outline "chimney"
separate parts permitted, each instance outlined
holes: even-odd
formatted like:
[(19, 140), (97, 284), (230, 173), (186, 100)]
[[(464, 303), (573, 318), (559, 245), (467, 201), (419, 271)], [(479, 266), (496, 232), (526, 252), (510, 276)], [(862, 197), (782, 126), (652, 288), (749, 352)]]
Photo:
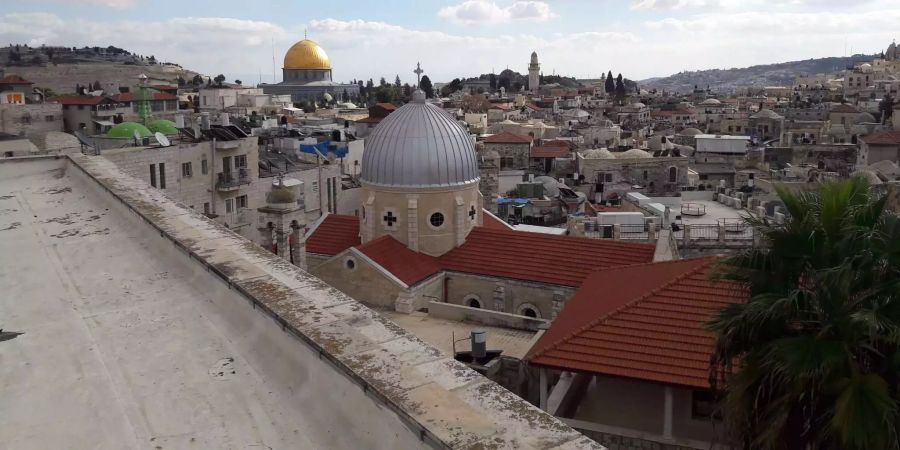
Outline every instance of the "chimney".
[(477, 329), (471, 332), (471, 351), (473, 360), (477, 360), (486, 356), (486, 331)]

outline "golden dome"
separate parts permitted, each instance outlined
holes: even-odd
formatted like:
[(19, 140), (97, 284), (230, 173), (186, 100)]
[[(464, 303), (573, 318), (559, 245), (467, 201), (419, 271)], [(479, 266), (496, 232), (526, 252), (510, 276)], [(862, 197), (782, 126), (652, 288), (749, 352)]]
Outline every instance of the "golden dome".
[(331, 69), (331, 63), (325, 51), (317, 44), (313, 41), (305, 39), (293, 45), (286, 53), (284, 59), (284, 69)]

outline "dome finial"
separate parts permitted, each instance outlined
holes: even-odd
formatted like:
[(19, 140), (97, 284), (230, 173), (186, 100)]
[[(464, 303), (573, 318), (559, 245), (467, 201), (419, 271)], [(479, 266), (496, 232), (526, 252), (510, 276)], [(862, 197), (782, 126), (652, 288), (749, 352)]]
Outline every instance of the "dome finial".
[(426, 95), (425, 92), (420, 89), (416, 89), (412, 94), (412, 102), (415, 103), (425, 103), (426, 99)]
[(417, 66), (415, 70), (413, 71), (417, 76), (417, 82), (416, 86), (419, 87), (421, 82), (421, 74), (425, 72), (421, 69), (420, 62), (417, 62)]

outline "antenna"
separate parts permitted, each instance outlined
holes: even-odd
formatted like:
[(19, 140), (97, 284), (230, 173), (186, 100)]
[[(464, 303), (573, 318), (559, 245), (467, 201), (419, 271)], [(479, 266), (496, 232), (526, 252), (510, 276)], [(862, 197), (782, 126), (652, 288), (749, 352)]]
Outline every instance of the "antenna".
[(162, 147), (166, 147), (171, 146), (171, 142), (169, 140), (164, 134), (160, 132), (156, 132), (154, 135), (155, 138)]
[(274, 43), (274, 37), (272, 37), (271, 40), (272, 59), (273, 69), (273, 84), (277, 83), (276, 82), (276, 64), (275, 60)]

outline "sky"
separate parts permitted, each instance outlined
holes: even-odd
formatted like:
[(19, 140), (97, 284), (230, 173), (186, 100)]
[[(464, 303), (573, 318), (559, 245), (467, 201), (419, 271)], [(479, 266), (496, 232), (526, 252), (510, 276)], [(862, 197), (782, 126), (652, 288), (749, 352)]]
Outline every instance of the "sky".
[(331, 58), (335, 82), (384, 77), (392, 81), (397, 74), (405, 82), (415, 82), (416, 61), (435, 83), (509, 68), (526, 74), (530, 53), (537, 50), (543, 72), (593, 79), (608, 71), (636, 80), (693, 70), (739, 67), (820, 57), (879, 52), (900, 35), (900, 0), (389, 0), (368, 1), (312, 0), (0, 0), (0, 42), (76, 46), (114, 45), (210, 75), (224, 73), (229, 80), (240, 79), (245, 83), (280, 81), (284, 51), (305, 35), (320, 44)]

